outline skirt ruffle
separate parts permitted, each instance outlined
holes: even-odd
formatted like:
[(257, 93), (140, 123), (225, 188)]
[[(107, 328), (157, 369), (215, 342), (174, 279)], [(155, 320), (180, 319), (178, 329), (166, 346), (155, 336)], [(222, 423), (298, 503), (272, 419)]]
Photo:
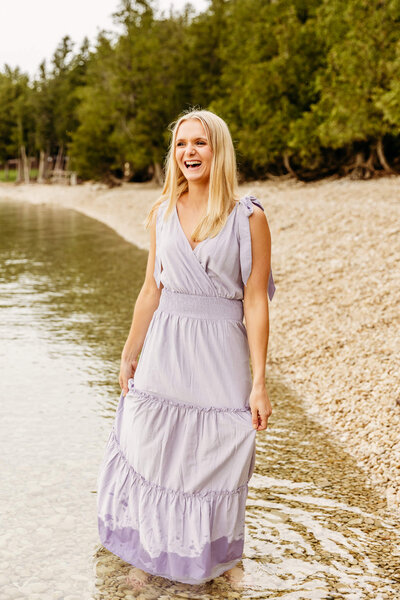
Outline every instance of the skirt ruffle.
[(238, 562), (242, 557), (244, 541), (245, 509), (249, 480), (253, 472), (255, 459), (255, 432), (251, 424), (251, 414), (246, 410), (206, 410), (177, 402), (170, 398), (162, 400), (159, 396), (143, 390), (136, 390), (131, 379), (129, 392), (125, 398), (121, 396), (98, 478), (98, 524), (100, 539), (105, 547), (127, 562), (149, 573), (185, 583), (198, 584), (217, 577)]

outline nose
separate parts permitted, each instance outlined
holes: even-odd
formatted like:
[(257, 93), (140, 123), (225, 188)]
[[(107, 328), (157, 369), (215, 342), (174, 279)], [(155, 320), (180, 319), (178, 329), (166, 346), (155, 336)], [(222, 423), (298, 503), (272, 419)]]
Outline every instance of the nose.
[(195, 153), (195, 148), (189, 144), (187, 148), (187, 154), (189, 155), (193, 155), (194, 151)]

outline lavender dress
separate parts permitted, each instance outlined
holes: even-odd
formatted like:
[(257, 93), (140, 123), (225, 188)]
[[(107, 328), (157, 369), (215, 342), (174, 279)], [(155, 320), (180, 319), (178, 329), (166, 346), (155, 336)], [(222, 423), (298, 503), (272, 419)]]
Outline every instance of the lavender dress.
[[(249, 481), (254, 471), (256, 435), (248, 402), (252, 385), (247, 334), (243, 319), (243, 290), (252, 269), (251, 240), (248, 217), (253, 213), (253, 203), (263, 208), (256, 198), (247, 195), (238, 202), (218, 235), (200, 242), (193, 250), (183, 231), (176, 210), (164, 221), (165, 200), (158, 210), (156, 229), (156, 258), (154, 276), (158, 286), (163, 285), (159, 304), (149, 325), (134, 378), (129, 380), (129, 391), (125, 398), (121, 395), (98, 478), (98, 526), (101, 544), (125, 561), (149, 573), (184, 583), (197, 584), (213, 579), (234, 566), (242, 557), (244, 541), (245, 509)], [(272, 272), (268, 284), (268, 296), (272, 299), (275, 288)]]

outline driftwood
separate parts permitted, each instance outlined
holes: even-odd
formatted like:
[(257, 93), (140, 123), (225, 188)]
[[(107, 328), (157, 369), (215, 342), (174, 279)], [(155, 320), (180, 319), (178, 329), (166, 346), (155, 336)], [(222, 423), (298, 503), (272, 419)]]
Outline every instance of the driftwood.
[(110, 188), (116, 187), (122, 185), (122, 180), (115, 177), (112, 173), (108, 172), (107, 172), (102, 179), (105, 184)]

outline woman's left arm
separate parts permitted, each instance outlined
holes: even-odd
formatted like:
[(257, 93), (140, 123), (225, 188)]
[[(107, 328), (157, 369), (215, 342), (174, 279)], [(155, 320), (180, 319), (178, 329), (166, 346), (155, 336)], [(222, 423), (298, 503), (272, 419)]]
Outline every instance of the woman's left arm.
[(249, 218), (249, 223), (251, 238), (252, 264), (251, 273), (244, 288), (243, 307), (253, 373), (253, 383), (249, 401), (251, 410), (253, 427), (257, 430), (266, 430), (268, 419), (273, 412), (266, 388), (265, 373), (268, 346), (269, 328), (268, 282), (269, 278), (271, 261), (271, 236), (266, 216), (261, 208), (255, 205), (253, 213)]

